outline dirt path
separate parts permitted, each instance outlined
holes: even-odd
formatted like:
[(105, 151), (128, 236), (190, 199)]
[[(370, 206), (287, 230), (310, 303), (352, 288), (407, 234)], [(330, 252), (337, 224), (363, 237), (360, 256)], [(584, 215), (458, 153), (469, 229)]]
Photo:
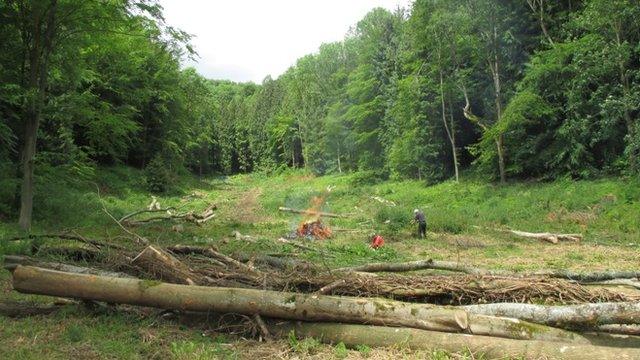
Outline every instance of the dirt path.
[(258, 202), (258, 200), (263, 191), (259, 186), (248, 190), (240, 194), (237, 201), (232, 202), (234, 205), (230, 211), (231, 217), (232, 215), (236, 221), (243, 223), (258, 223), (267, 220), (262, 212), (262, 208)]

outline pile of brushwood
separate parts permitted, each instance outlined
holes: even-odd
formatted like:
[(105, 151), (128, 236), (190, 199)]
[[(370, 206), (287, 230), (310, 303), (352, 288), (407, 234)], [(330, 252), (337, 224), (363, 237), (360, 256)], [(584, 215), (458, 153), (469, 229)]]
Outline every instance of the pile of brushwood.
[[(293, 331), (297, 337), (314, 337), (326, 342), (342, 342), (347, 345), (398, 346), (419, 349), (441, 349), (455, 352), (467, 349), (490, 358), (640, 359), (640, 298), (632, 292), (621, 292), (600, 284), (611, 284), (638, 287), (639, 272), (574, 273), (566, 271), (549, 271), (526, 274), (487, 270), (450, 262), (428, 260), (406, 263), (378, 263), (349, 268), (329, 269), (284, 257), (223, 254), (214, 248), (176, 245), (166, 248), (138, 243), (127, 247), (67, 234), (67, 240), (82, 241), (86, 247), (80, 255), (67, 250), (67, 258), (82, 258), (84, 266), (49, 261), (23, 256), (5, 256), (5, 268), (13, 272), (13, 286), (16, 291), (106, 304), (124, 304), (168, 310), (184, 314), (204, 314), (254, 324), (247, 327), (254, 336), (265, 339), (289, 335)], [(17, 315), (22, 310), (3, 305), (0, 312)], [(55, 311), (53, 306), (41, 309), (43, 314)], [(438, 270), (417, 273), (426, 269)]]

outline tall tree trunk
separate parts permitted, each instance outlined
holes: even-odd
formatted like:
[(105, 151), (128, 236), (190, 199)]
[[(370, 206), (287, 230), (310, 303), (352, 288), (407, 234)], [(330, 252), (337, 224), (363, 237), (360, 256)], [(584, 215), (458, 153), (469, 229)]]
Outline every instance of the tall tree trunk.
[(548, 32), (545, 20), (545, 7), (544, 0), (527, 0), (527, 3), (535, 15), (537, 11), (540, 27), (544, 35), (551, 45), (553, 46), (554, 42)]
[(442, 119), (446, 132), (448, 139), (452, 149), (453, 162), (455, 174), (455, 181), (458, 182), (459, 180), (458, 164), (455, 143), (455, 136), (453, 126), (453, 120), (450, 127), (447, 121), (445, 100), (444, 87), (443, 74), (441, 69), (439, 75), (440, 86), (441, 104), (441, 109)]
[[(633, 140), (633, 138), (636, 134), (635, 125), (629, 108), (626, 104), (630, 91), (630, 87), (629, 80), (626, 69), (626, 61), (621, 57), (618, 61), (619, 74), (620, 82), (625, 100), (623, 101), (624, 111), (624, 118), (627, 129), (628, 136)], [(632, 173), (636, 173), (638, 171), (637, 156), (637, 149), (631, 148), (629, 154), (629, 167)], [(613, 26), (616, 34), (616, 44), (619, 49), (623, 46), (622, 24), (620, 22), (616, 22)]]
[[(57, 8), (57, 0), (51, 0), (48, 9), (42, 14), (34, 11), (33, 28), (33, 43), (30, 50), (29, 59), (29, 86), (30, 98), (28, 108), (25, 115), (25, 131), (21, 162), (22, 168), (21, 202), (20, 206), (19, 225), (22, 230), (29, 230), (31, 226), (33, 207), (34, 183), (34, 164), (37, 141), (37, 133), (44, 103), (48, 68), (49, 56), (52, 50), (55, 33), (55, 19)], [(44, 27), (44, 34), (40, 33)]]
[[(494, 24), (493, 31), (493, 36), (494, 48), (493, 61), (489, 64), (492, 74), (494, 86), (496, 113), (496, 125), (500, 122), (502, 115), (501, 83), (500, 78), (500, 65), (498, 52), (499, 50), (497, 28)], [(506, 178), (503, 134), (499, 134), (496, 140), (497, 151), (499, 170), (500, 180), (501, 184), (506, 183)]]

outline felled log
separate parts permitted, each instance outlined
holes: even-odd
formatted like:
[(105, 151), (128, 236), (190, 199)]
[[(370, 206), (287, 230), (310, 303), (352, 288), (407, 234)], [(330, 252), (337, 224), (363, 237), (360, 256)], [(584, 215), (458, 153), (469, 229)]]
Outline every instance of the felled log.
[(454, 332), (464, 332), (521, 339), (539, 339), (551, 341), (568, 341), (582, 343), (589, 342), (579, 335), (562, 330), (528, 323), (513, 319), (476, 315), (470, 315), (464, 310), (421, 304), (405, 303), (388, 299), (340, 297), (249, 289), (193, 286), (152, 282), (134, 279), (115, 278), (67, 273), (20, 265), (13, 273), (13, 288), (20, 292), (144, 306), (173, 310), (204, 312), (234, 313), (252, 316), (256, 314), (267, 317), (294, 320), (343, 322), (405, 327)]
[(123, 277), (121, 278), (131, 277), (128, 274), (84, 267), (73, 265), (56, 262), (48, 262), (24, 256), (12, 255), (4, 255), (4, 267), (6, 270), (13, 271), (20, 265), (31, 266), (71, 273), (97, 275), (111, 277)]
[(429, 259), (427, 260), (422, 260), (398, 263), (373, 263), (350, 267), (336, 269), (336, 271), (382, 272), (405, 272), (429, 269), (450, 271), (478, 275), (510, 276), (515, 278), (522, 277), (531, 277), (540, 276), (572, 280), (583, 283), (600, 282), (617, 280), (603, 284), (636, 286), (637, 283), (617, 281), (620, 279), (635, 279), (640, 278), (640, 271), (614, 271), (616, 270), (583, 273), (566, 270), (547, 270), (524, 273), (519, 273), (502, 270), (496, 270), (480, 268), (457, 262), (435, 260)]
[(336, 344), (341, 342), (350, 347), (354, 347), (358, 345), (366, 345), (374, 347), (397, 347), (421, 350), (444, 350), (454, 353), (469, 349), (470, 353), (481, 354), (487, 358), (561, 359), (568, 360), (631, 360), (640, 358), (640, 349), (618, 348), (557, 342), (516, 340), (475, 335), (449, 333), (407, 328), (392, 328), (388, 327), (329, 323), (281, 322), (270, 326), (271, 333), (284, 337), (289, 335), (293, 331), (296, 337), (301, 338), (312, 337), (329, 344)]
[(569, 241), (580, 242), (583, 238), (582, 234), (557, 234), (545, 232), (546, 233), (534, 233), (515, 230), (507, 230), (512, 234), (520, 237), (529, 238), (547, 241), (556, 244), (560, 241)]
[(598, 326), (596, 330), (599, 332), (611, 333), (616, 334), (623, 334), (627, 335), (640, 336), (640, 325), (632, 324), (634, 325), (622, 324), (613, 324), (609, 325), (604, 325)]
[(347, 216), (338, 214), (311, 210), (301, 210), (284, 207), (279, 207), (278, 210), (282, 212), (284, 212), (300, 214), (312, 216), (326, 217), (333, 218), (347, 218)]
[(336, 271), (347, 271), (370, 272), (404, 272), (428, 269), (433, 269), (460, 272), (471, 274), (488, 275), (501, 273), (469, 266), (455, 262), (430, 260), (423, 260), (398, 263), (373, 263), (356, 266), (336, 269)]
[(469, 305), (462, 307), (470, 313), (494, 316), (515, 318), (535, 323), (564, 328), (591, 328), (595, 326), (609, 324), (640, 324), (640, 303), (619, 302), (621, 303), (600, 303), (573, 305), (554, 306), (514, 303), (502, 303)]
[(196, 274), (186, 265), (162, 249), (156, 248), (152, 246), (148, 246), (132, 260), (132, 264), (137, 266), (154, 275), (157, 279), (173, 283), (193, 285), (197, 283), (202, 283), (201, 276)]

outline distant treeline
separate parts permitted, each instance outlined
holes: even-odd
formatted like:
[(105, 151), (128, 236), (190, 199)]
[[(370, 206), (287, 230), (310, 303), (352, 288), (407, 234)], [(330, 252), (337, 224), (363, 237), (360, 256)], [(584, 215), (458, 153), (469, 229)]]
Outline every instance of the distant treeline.
[(29, 197), (30, 175), (50, 166), (68, 167), (70, 173), (86, 171), (97, 164), (122, 163), (143, 168), (188, 169), (198, 174), (250, 172), (302, 166), (318, 174), (362, 170), (384, 177), (419, 178), (434, 181), (455, 177), (462, 170), (471, 168), (494, 179), (523, 178), (586, 177), (637, 172), (640, 141), (638, 121), (640, 102), (640, 5), (637, 0), (417, 0), (410, 8), (392, 12), (374, 8), (339, 42), (322, 45), (317, 53), (305, 56), (276, 80), (268, 77), (260, 84), (207, 80), (192, 69), (181, 70), (180, 62), (192, 54), (188, 35), (165, 24), (161, 8), (153, 0), (16, 0), (0, 2), (0, 201), (22, 197), (22, 209)]

